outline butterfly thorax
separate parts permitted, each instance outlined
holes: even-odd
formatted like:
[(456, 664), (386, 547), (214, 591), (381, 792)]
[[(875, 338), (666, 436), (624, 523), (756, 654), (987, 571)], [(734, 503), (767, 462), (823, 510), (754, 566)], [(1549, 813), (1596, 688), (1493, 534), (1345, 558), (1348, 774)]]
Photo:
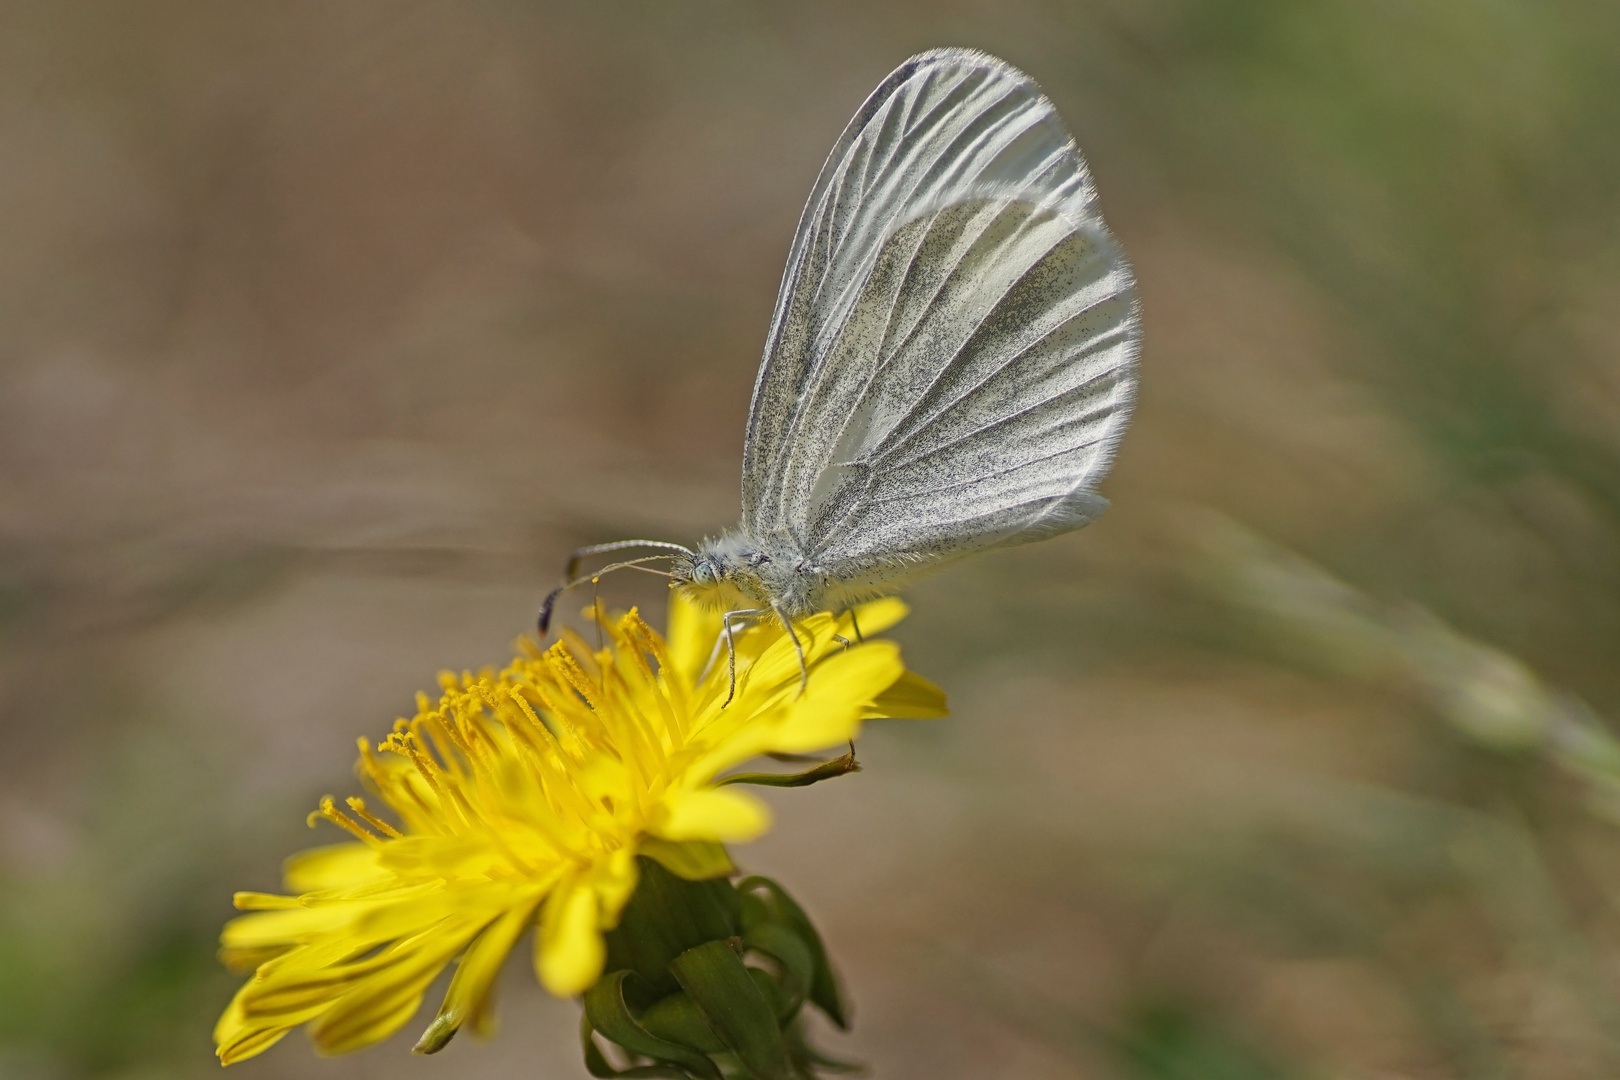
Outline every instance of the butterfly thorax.
[(790, 542), (782, 540), (758, 540), (736, 530), (701, 542), (692, 556), (677, 556), (672, 569), (675, 585), (691, 598), (714, 610), (779, 609), (790, 617), (800, 618), (824, 609), (824, 600), (830, 583), (827, 576)]

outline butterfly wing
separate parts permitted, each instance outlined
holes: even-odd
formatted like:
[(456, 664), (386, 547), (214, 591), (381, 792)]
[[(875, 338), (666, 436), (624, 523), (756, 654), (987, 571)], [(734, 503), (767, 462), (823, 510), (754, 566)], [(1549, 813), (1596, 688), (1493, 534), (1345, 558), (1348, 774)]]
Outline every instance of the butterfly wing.
[(1107, 505), (1094, 491), (1127, 425), (1135, 386), (1140, 323), (1130, 267), (1100, 218), (1087, 167), (1051, 103), (1023, 73), (982, 53), (945, 49), (914, 57), (887, 78), (847, 126), (817, 180), (795, 236), (754, 393), (745, 445), (742, 530), (786, 544), (849, 585), (875, 584), (955, 553), (1040, 538), (1086, 524)]

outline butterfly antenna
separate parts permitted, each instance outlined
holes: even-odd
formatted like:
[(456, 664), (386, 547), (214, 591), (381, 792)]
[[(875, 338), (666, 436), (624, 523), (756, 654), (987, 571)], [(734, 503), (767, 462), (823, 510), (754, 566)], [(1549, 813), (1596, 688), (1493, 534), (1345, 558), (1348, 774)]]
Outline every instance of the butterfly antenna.
[(574, 579), (577, 573), (579, 562), (585, 557), (638, 547), (662, 549), (691, 556), (695, 554), (692, 550), (682, 545), (661, 541), (634, 539), (587, 546), (572, 552), (566, 565), (564, 577), (566, 581)]
[(547, 594), (542, 603), (537, 620), (538, 636), (543, 640), (548, 634), (555, 603), (559, 596), (569, 587), (565, 585), (556, 588)]
[(669, 572), (650, 568), (640, 564), (672, 557), (668, 555), (652, 555), (608, 565), (582, 577), (574, 577), (552, 590), (543, 600), (537, 620), (537, 630), (542, 640), (547, 636), (557, 600), (566, 591), (588, 582), (596, 583), (601, 576), (622, 569), (632, 569), (665, 577), (671, 576)]

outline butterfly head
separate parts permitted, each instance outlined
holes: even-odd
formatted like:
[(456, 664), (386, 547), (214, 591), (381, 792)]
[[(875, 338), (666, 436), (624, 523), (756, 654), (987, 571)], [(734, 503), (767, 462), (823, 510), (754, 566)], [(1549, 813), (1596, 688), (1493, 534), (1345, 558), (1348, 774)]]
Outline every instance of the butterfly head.
[(760, 551), (758, 546), (733, 532), (703, 541), (690, 556), (676, 556), (671, 567), (674, 584), (691, 598), (714, 610), (728, 611), (769, 607), (780, 601), (770, 572), (774, 567), (770, 556)]
[(711, 558), (704, 556), (699, 556), (691, 560), (688, 580), (693, 586), (706, 589), (718, 586), (722, 581), (725, 575), (721, 567)]

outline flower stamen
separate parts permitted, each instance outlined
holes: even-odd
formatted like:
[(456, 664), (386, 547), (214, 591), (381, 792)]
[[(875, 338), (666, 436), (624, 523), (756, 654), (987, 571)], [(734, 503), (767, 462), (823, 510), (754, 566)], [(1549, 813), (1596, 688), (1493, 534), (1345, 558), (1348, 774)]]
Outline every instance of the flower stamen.
[(359, 797), (351, 796), (345, 800), (351, 811), (368, 825), (390, 839), (403, 839), (404, 835), (391, 825), (368, 811), (363, 799)]
[(381, 847), (385, 841), (367, 830), (355, 820), (336, 808), (335, 800), (329, 795), (322, 798), (318, 809), (307, 816), (306, 823), (312, 829), (320, 819), (326, 819), (347, 831), (363, 842), (373, 847)]

